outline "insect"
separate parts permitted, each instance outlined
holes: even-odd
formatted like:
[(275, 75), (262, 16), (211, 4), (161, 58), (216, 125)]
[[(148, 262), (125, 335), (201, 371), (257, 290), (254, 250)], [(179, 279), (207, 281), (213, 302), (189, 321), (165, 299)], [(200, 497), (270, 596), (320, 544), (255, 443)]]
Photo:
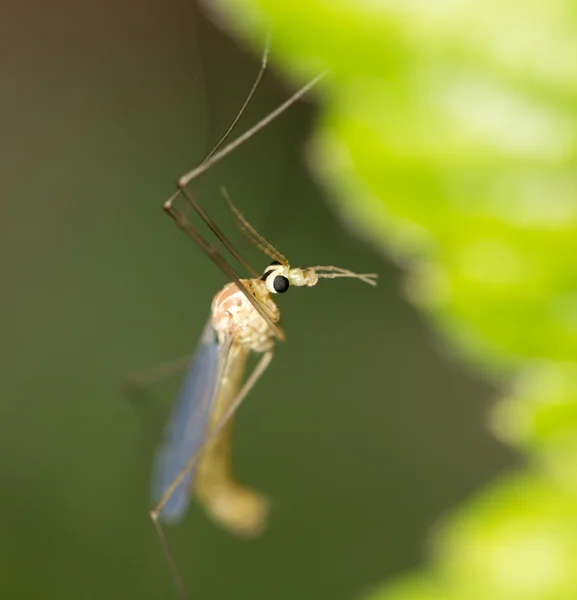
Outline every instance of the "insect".
[[(192, 181), (272, 121), (305, 94), (322, 76), (317, 77), (241, 136), (219, 150), (253, 95), (266, 68), (268, 53), (268, 42), (259, 73), (250, 93), (230, 128), (200, 166), (180, 178), (177, 191), (165, 202), (164, 209), (182, 229), (231, 280), (213, 299), (211, 312), (181, 388), (180, 395), (166, 427), (164, 440), (158, 451), (154, 469), (155, 505), (150, 514), (160, 539), (181, 598), (188, 598), (184, 584), (164, 531), (163, 524), (177, 523), (185, 516), (192, 493), (216, 522), (239, 536), (254, 536), (264, 528), (268, 511), (268, 501), (259, 493), (240, 484), (230, 471), (232, 416), (270, 364), (276, 343), (285, 339), (275, 298), (294, 287), (314, 287), (320, 279), (354, 278), (375, 286), (376, 274), (360, 274), (335, 266), (292, 267), (286, 257), (271, 244), (247, 221), (222, 187), (222, 192), (239, 227), (250, 241), (267, 256), (270, 262), (262, 274), (251, 268), (209, 216), (188, 187)], [(187, 212), (177, 207), (181, 200), (203, 220), (226, 248), (252, 275), (242, 279), (216, 247), (208, 243), (188, 219)], [(259, 356), (257, 365), (245, 379), (250, 354)]]

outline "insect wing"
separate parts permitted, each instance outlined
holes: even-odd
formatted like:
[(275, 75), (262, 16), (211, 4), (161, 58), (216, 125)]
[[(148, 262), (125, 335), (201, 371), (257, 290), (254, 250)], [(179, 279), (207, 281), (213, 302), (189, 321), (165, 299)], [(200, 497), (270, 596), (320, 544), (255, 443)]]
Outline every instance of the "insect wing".
[[(214, 329), (209, 321), (206, 327), (181, 387), (178, 400), (166, 425), (163, 443), (157, 453), (153, 476), (153, 485), (154, 499), (158, 502), (195, 454), (199, 451), (204, 441), (214, 401), (217, 395), (220, 384), (219, 379), (230, 348), (230, 343), (219, 344)], [(161, 520), (167, 523), (175, 523), (181, 520), (186, 513), (190, 502), (190, 490), (194, 475), (193, 467), (175, 489), (160, 513)]]

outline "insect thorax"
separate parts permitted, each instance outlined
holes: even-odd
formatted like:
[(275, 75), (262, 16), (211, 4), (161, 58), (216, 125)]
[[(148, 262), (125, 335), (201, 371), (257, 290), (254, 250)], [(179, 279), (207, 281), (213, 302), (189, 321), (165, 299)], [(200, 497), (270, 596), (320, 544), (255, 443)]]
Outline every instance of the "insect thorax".
[[(235, 343), (245, 345), (255, 352), (264, 352), (272, 348), (274, 344), (274, 335), (269, 325), (235, 283), (229, 283), (214, 297), (212, 305), (212, 323), (219, 336), (221, 343), (226, 336), (233, 335)], [(257, 279), (241, 281), (253, 292), (256, 298), (265, 308), (275, 322), (279, 320), (280, 316), (279, 310), (264, 282)]]

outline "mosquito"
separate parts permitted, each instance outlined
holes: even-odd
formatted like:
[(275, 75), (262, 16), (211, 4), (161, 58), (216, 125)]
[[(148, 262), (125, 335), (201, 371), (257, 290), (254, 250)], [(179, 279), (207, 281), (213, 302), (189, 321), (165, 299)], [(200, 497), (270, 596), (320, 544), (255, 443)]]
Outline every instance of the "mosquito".
[[(157, 452), (153, 476), (156, 503), (149, 513), (161, 542), (181, 600), (189, 598), (184, 583), (162, 525), (177, 523), (184, 518), (193, 494), (216, 522), (236, 535), (247, 537), (255, 536), (263, 529), (268, 513), (268, 503), (265, 496), (237, 482), (231, 470), (231, 430), (234, 414), (272, 361), (276, 343), (285, 340), (285, 333), (280, 324), (280, 312), (274, 298), (294, 287), (314, 287), (320, 279), (353, 278), (375, 286), (376, 274), (360, 274), (335, 266), (292, 267), (286, 257), (262, 236), (245, 218), (230, 198), (225, 188), (221, 190), (241, 231), (270, 261), (261, 274), (254, 270), (240, 255), (191, 192), (189, 184), (267, 125), (303, 96), (320, 80), (324, 73), (309, 82), (275, 110), (229, 144), (221, 147), (244, 111), (259, 84), (267, 65), (269, 44), (267, 40), (259, 73), (243, 106), (224, 136), (200, 165), (180, 178), (177, 183), (177, 191), (164, 203), (164, 209), (180, 227), (231, 280), (213, 299), (210, 315), (183, 382), (178, 399), (166, 426), (163, 442)], [(251, 275), (242, 279), (217, 248), (206, 240), (191, 223), (186, 212), (176, 206), (181, 199), (203, 221), (231, 254)], [(246, 377), (250, 354), (259, 356), (257, 364)]]

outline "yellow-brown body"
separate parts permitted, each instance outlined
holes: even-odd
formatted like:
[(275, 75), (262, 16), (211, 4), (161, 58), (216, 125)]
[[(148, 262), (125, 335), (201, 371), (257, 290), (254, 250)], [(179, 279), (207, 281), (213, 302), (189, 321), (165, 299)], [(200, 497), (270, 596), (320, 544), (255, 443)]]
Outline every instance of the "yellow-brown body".
[[(269, 506), (267, 499), (256, 491), (239, 483), (233, 474), (232, 455), (232, 434), (235, 418), (231, 418), (216, 436), (202, 451), (197, 466), (193, 492), (210, 515), (225, 528), (240, 536), (254, 536), (261, 532), (265, 525)], [(261, 317), (235, 283), (229, 283), (214, 297), (212, 309), (212, 322), (222, 345), (231, 344), (226, 361), (222, 367), (222, 375), (217, 393), (207, 435), (219, 424), (236, 399), (244, 381), (250, 352), (262, 353), (271, 352), (274, 346), (274, 336), (267, 322)], [(245, 280), (243, 281), (270, 314), (273, 321), (279, 321), (279, 311), (264, 283), (259, 280)]]

